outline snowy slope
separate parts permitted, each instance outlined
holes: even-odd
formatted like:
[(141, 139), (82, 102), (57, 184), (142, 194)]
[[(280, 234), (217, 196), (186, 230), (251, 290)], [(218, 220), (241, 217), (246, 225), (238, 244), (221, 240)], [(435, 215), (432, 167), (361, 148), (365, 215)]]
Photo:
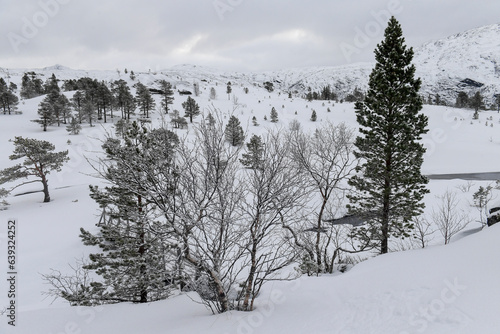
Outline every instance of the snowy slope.
[(495, 94), (500, 93), (500, 24), (493, 25), (485, 26), (454, 35), (444, 39), (428, 43), (417, 49), (415, 54), (414, 61), (418, 69), (417, 73), (423, 80), (423, 92), (430, 94), (439, 93), (450, 102), (454, 103), (458, 91), (463, 90), (468, 93), (475, 92), (478, 88), (473, 85), (465, 85), (461, 82), (467, 78), (484, 85), (480, 89), (481, 93), (490, 99)]
[[(68, 149), (71, 160), (61, 172), (49, 175), (52, 202), (44, 204), (40, 193), (22, 194), (39, 188), (37, 184), (19, 188), (7, 199), (11, 204), (8, 210), (0, 212), (0, 272), (6, 274), (6, 223), (9, 218), (18, 218), (19, 224), (18, 327), (8, 327), (4, 316), (0, 317), (0, 333), (58, 334), (63, 333), (288, 333), (382, 333), (386, 334), (431, 333), (499, 333), (500, 288), (497, 283), (499, 274), (500, 225), (479, 231), (477, 223), (472, 223), (467, 230), (455, 237), (450, 245), (442, 246), (442, 237), (436, 232), (429, 248), (389, 254), (364, 261), (345, 274), (304, 277), (296, 281), (268, 283), (256, 302), (257, 309), (252, 313), (231, 312), (213, 317), (203, 306), (193, 302), (195, 295), (182, 295), (160, 302), (143, 305), (122, 304), (93, 308), (70, 307), (62, 300), (45, 299), (42, 293), (49, 289), (39, 274), (48, 274), (51, 268), (70, 273), (69, 265), (92, 251), (79, 240), (79, 227), (94, 230), (100, 211), (89, 195), (88, 184), (100, 184), (88, 162), (100, 151), (100, 140), (116, 120), (90, 128), (86, 123), (80, 135), (69, 136), (63, 127), (50, 127), (46, 133), (29, 120), (37, 118), (37, 108), (43, 96), (21, 102), (22, 115), (0, 115), (0, 168), (12, 166), (8, 156), (12, 151), (11, 139), (18, 135), (52, 141), (58, 151)], [(298, 120), (306, 131), (312, 131), (319, 124), (328, 120), (357, 128), (353, 103), (309, 102), (295, 96), (290, 99), (286, 93), (291, 85), (299, 90), (328, 84), (345, 92), (366, 85), (372, 64), (357, 64), (338, 68), (311, 68), (261, 73), (235, 73), (191, 65), (181, 65), (169, 69), (136, 73), (137, 79), (133, 81), (123, 70), (97, 71), (72, 70), (60, 65), (33, 70), (46, 79), (53, 73), (61, 80), (87, 76), (108, 82), (122, 78), (132, 85), (139, 80), (152, 87), (161, 79), (169, 80), (180, 89), (191, 89), (194, 82), (200, 83), (201, 96), (195, 98), (205, 114), (216, 107), (226, 115), (234, 112), (251, 133), (261, 134), (273, 127), (287, 128), (291, 120)], [(423, 174), (482, 172), (498, 171), (500, 164), (500, 115), (493, 111), (481, 112), (479, 120), (472, 120), (472, 111), (438, 106), (425, 106), (422, 112), (429, 117), (429, 132), (422, 140), (427, 149), (423, 167)], [(430, 181), (430, 193), (425, 198), (427, 216), (438, 203), (437, 197), (447, 190), (455, 191), (460, 199), (460, 208), (477, 221), (478, 211), (470, 205), (473, 192), (489, 182), (476, 182), (466, 191), (464, 180)], [(463, 44), (477, 37), (479, 29), (468, 33), (468, 37), (457, 35), (441, 46), (434, 43), (424, 47), (435, 51), (422, 61), (431, 81), (442, 77), (435, 67), (446, 66), (459, 78), (458, 63), (446, 65), (446, 51), (464, 37)], [(484, 64), (465, 73), (472, 79), (494, 85), (493, 67), (485, 60)], [(495, 26), (484, 27), (484, 50), (473, 55), (486, 54), (485, 49), (494, 50)], [(2, 69), (0, 76), (19, 84), (25, 70)], [(7, 281), (0, 279), (0, 312), (6, 303)], [(280, 121), (276, 124), (265, 121), (273, 106), (277, 109)], [(176, 93), (173, 108), (181, 110), (186, 97)], [(278, 89), (271, 94), (261, 87), (264, 81), (272, 81)], [(227, 81), (233, 82), (233, 94), (238, 101), (226, 94)], [(310, 122), (312, 108), (318, 113), (318, 123)], [(214, 86), (219, 97), (209, 100), (209, 91)], [(153, 124), (161, 123), (161, 114), (153, 113)], [(252, 116), (257, 116), (260, 126), (251, 126)], [(186, 130), (178, 130), (180, 135), (187, 135)], [(250, 88), (246, 95), (242, 87)]]

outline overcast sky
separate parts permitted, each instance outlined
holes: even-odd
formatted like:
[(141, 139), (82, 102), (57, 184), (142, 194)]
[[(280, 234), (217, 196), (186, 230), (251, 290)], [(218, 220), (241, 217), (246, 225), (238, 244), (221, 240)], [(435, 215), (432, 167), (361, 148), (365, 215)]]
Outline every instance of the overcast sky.
[(441, 38), (483, 25), (500, 23), (500, 1), (493, 0), (257, 0), (5, 0), (0, 0), (0, 68), (38, 68), (59, 64), (78, 69), (127, 69), (138, 71), (157, 70), (184, 63), (214, 67), (226, 70), (270, 70), (295, 67), (340, 65), (362, 61), (373, 61), (373, 49), (382, 38), (388, 16), (394, 14), (401, 24), (408, 45), (415, 47), (429, 41)]

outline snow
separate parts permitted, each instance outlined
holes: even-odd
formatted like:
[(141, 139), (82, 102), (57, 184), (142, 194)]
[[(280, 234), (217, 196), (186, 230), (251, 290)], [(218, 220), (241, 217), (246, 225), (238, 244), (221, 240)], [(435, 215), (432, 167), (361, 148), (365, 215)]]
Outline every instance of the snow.
[[(234, 311), (214, 316), (199, 303), (195, 294), (182, 294), (163, 301), (143, 305), (119, 304), (91, 308), (70, 306), (62, 300), (48, 299), (41, 293), (49, 289), (40, 274), (48, 274), (51, 268), (70, 273), (69, 265), (89, 254), (92, 248), (82, 244), (78, 236), (80, 227), (92, 230), (100, 213), (95, 202), (89, 197), (88, 184), (99, 184), (88, 161), (100, 151), (100, 142), (106, 131), (112, 132), (111, 122), (90, 128), (85, 124), (80, 135), (69, 136), (64, 127), (50, 127), (46, 133), (29, 120), (35, 119), (38, 104), (43, 96), (20, 103), (21, 115), (0, 115), (0, 169), (13, 164), (8, 158), (13, 146), (8, 140), (20, 135), (50, 141), (56, 145), (56, 151), (69, 150), (70, 161), (61, 172), (48, 175), (52, 201), (43, 204), (41, 192), (7, 198), (11, 204), (8, 210), (0, 212), (0, 266), (3, 277), (0, 281), (0, 310), (7, 305), (6, 254), (7, 222), (11, 217), (18, 220), (18, 244), (17, 327), (8, 326), (5, 315), (0, 318), (0, 333), (94, 333), (209, 333), (398, 333), (499, 333), (500, 289), (498, 285), (500, 242), (500, 224), (482, 230), (477, 222), (453, 238), (451, 244), (444, 246), (442, 237), (436, 233), (429, 248), (392, 253), (362, 261), (348, 272), (318, 277), (302, 277), (296, 281), (267, 283), (256, 301), (256, 310), (248, 313)], [(224, 73), (218, 70), (183, 64), (171, 69), (146, 73), (136, 73), (138, 81), (151, 85), (161, 79), (169, 80), (180, 89), (191, 89), (193, 82), (200, 82), (201, 96), (195, 98), (206, 115), (213, 106), (229, 116), (236, 106), (225, 92), (227, 80), (231, 82), (239, 104), (234, 113), (250, 133), (260, 134), (273, 127), (285, 128), (296, 118), (307, 131), (328, 120), (357, 128), (353, 103), (308, 102), (298, 97), (288, 98), (287, 91), (269, 93), (259, 86), (270, 78), (281, 80), (283, 86), (303, 80), (307, 84), (328, 78), (339, 72), (330, 68), (302, 69), (262, 74)], [(424, 136), (423, 142), (427, 149), (423, 167), (423, 174), (489, 172), (498, 172), (500, 139), (500, 115), (494, 111), (481, 111), (479, 120), (472, 120), (472, 110), (425, 105), (423, 111), (429, 118), (429, 133)], [(473, 191), (489, 182), (475, 182), (467, 189), (467, 182), (458, 180), (432, 180), (428, 187), (432, 192), (425, 197), (427, 217), (440, 202), (436, 197), (448, 190), (456, 192), (460, 200), (460, 207), (476, 221), (479, 217), (479, 211), (471, 206)], [(47, 78), (54, 72), (59, 80), (87, 76), (107, 81), (124, 78), (131, 86), (134, 82), (126, 74), (113, 71), (80, 71), (58, 66), (35, 71)], [(357, 85), (370, 70), (371, 64), (344, 67), (344, 86)], [(24, 70), (2, 70), (0, 74), (19, 84)], [(278, 110), (279, 122), (275, 124), (263, 120), (273, 106)], [(186, 98), (175, 93), (174, 109), (182, 110), (181, 104)], [(16, 194), (40, 189), (36, 184), (16, 189)], [(211, 86), (216, 88), (218, 97), (211, 102), (208, 97)], [(313, 108), (318, 114), (318, 122), (309, 121)], [(261, 125), (255, 128), (250, 121), (254, 115)], [(486, 35), (496, 28), (491, 26), (482, 32)], [(160, 114), (154, 113), (155, 123), (160, 122)], [(249, 94), (243, 93), (243, 87), (249, 87)]]

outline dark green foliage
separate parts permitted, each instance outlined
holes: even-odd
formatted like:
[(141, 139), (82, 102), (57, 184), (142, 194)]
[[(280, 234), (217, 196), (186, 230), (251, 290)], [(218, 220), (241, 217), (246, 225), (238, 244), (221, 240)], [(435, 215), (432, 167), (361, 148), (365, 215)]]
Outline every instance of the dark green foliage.
[[(94, 91), (94, 95), (90, 91), (88, 95), (94, 96), (91, 98), (94, 103), (97, 110), (97, 119), (101, 121), (104, 117), (104, 122), (107, 123), (107, 112), (112, 111), (112, 107), (114, 102), (114, 98), (111, 91), (107, 86), (103, 80), (97, 86)], [(113, 115), (111, 112), (111, 118)]]
[(40, 124), (43, 130), (43, 131), (47, 131), (48, 126), (52, 125), (57, 122), (56, 121), (56, 116), (53, 103), (52, 104), (50, 96), (46, 96), (40, 103), (38, 107), (38, 111), (39, 119), (32, 121)]
[(227, 84), (226, 91), (227, 95), (228, 93), (228, 100), (230, 99), (230, 95), (232, 91), (232, 89), (231, 82), (228, 82)]
[(58, 81), (55, 75), (53, 73), (52, 75), (45, 83), (44, 88), (44, 92), (47, 94), (56, 93), (60, 93), (60, 89), (58, 85)]
[(193, 121), (193, 117), (197, 116), (201, 113), (200, 112), (199, 106), (193, 98), (189, 97), (187, 99), (182, 105), (185, 111), (185, 117), (189, 117), (191, 124)]
[(370, 76), (369, 89), (364, 101), (356, 104), (356, 112), (360, 133), (355, 142), (356, 149), (355, 156), (363, 162), (356, 169), (358, 173), (349, 182), (357, 191), (350, 194), (350, 211), (366, 217), (369, 223), (359, 232), (380, 246), (381, 253), (387, 253), (389, 236), (406, 237), (412, 228), (412, 219), (422, 213), (424, 207), (423, 196), (429, 191), (424, 187), (429, 180), (420, 173), (425, 149), (422, 144), (418, 142), (427, 131), (428, 118), (419, 112), (423, 105), (418, 93), (421, 83), (420, 79), (414, 79), (415, 68), (411, 63), (414, 50), (406, 48), (400, 25), (393, 16), (385, 32), (385, 40), (380, 43), (375, 51), (376, 65)]
[(112, 88), (111, 90), (113, 94), (115, 106), (121, 111), (121, 117), (130, 120), (130, 116), (134, 114), (136, 107), (135, 99), (131, 93), (129, 87), (125, 81), (120, 79), (116, 81), (112, 84)]
[(476, 113), (481, 109), (484, 109), (483, 97), (482, 96), (480, 93), (481, 92), (476, 92), (470, 100), (470, 107), (474, 109)]
[(233, 146), (238, 146), (243, 144), (244, 140), (244, 132), (242, 127), (241, 127), (239, 119), (235, 116), (233, 116), (235, 115), (231, 116), (225, 129), (225, 135), (226, 141), (227, 141)]
[(364, 95), (363, 92), (356, 87), (353, 93), (347, 95), (344, 100), (346, 102), (359, 102), (363, 100), (364, 99)]
[(3, 109), (3, 113), (6, 114), (8, 113), (9, 115), (14, 112), (16, 112), (19, 101), (18, 97), (14, 93), (15, 89), (15, 85), (12, 85), (8, 86), (3, 78), (0, 78), (0, 105)]
[(37, 78), (36, 73), (32, 72), (28, 72), (23, 75), (20, 94), (21, 98), (28, 99), (39, 96), (45, 93), (43, 86), (43, 83), (41, 79)]
[(173, 96), (174, 94), (171, 83), (164, 80), (161, 80), (159, 84), (160, 84), (160, 89), (162, 93), (163, 98), (161, 102), (161, 105), (166, 114), (168, 113), (169, 109), (169, 105), (173, 104), (174, 99)]
[(317, 115), (315, 110), (313, 108), (310, 120), (314, 122), (317, 120)]
[(19, 137), (15, 137), (13, 142), (15, 147), (12, 155), (8, 156), (10, 160), (24, 159), (23, 163), (1, 170), (0, 173), (0, 184), (2, 184), (35, 176), (36, 180), (26, 181), (12, 188), (14, 189), (25, 184), (36, 182), (41, 182), (43, 186), (44, 198), (44, 202), (50, 202), (50, 197), (48, 187), (47, 175), (52, 171), (60, 171), (63, 164), (69, 160), (68, 155), (68, 151), (54, 152), (55, 146), (48, 141)]
[(459, 108), (463, 108), (468, 107), (469, 103), (469, 98), (466, 92), (460, 91), (456, 99), (456, 102), (455, 107)]
[(136, 84), (136, 102), (138, 107), (142, 112), (144, 117), (149, 118), (149, 112), (155, 109), (155, 102), (149, 90), (146, 86), (139, 82), (139, 83)]
[(246, 144), (247, 148), (246, 153), (242, 153), (242, 158), (240, 161), (246, 168), (255, 169), (261, 168), (263, 161), (264, 145), (261, 137), (256, 135), (252, 135), (249, 142)]
[(278, 122), (278, 114), (275, 108), (273, 106), (270, 113), (270, 118), (271, 122), (275, 123)]
[(264, 88), (269, 92), (273, 92), (274, 90), (274, 86), (272, 82), (270, 82), (266, 81), (268, 82), (264, 82)]
[(66, 128), (67, 131), (72, 135), (76, 135), (80, 132), (82, 127), (78, 120), (74, 117), (71, 117), (71, 120)]
[[(148, 130), (133, 122), (126, 132), (123, 141), (109, 137), (103, 145), (107, 158), (101, 162), (101, 176), (111, 185), (101, 189), (91, 185), (91, 196), (103, 210), (103, 220), (98, 224), (99, 233), (94, 234), (81, 228), (81, 236), (83, 244), (101, 247), (101, 253), (94, 253), (89, 256), (91, 263), (83, 268), (93, 270), (103, 278), (102, 285), (107, 289), (100, 297), (103, 302), (118, 302), (125, 301), (142, 303), (166, 298), (170, 293), (171, 288), (167, 283), (170, 277), (169, 266), (169, 256), (170, 248), (165, 241), (167, 234), (164, 227), (153, 212), (160, 199), (151, 197), (150, 187), (162, 187), (162, 195), (167, 197), (174, 193), (177, 173), (173, 164), (173, 151), (178, 142), (178, 138), (173, 132), (163, 129)], [(160, 178), (162, 183), (156, 183)]]

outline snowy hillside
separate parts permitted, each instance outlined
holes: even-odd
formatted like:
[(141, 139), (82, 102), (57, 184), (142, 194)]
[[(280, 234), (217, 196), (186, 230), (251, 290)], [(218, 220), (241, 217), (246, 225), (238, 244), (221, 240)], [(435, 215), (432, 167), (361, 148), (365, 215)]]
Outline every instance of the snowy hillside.
[[(61, 172), (48, 175), (52, 201), (43, 204), (39, 184), (32, 184), (16, 189), (7, 199), (11, 206), (0, 212), (0, 264), (3, 277), (0, 281), (0, 313), (7, 308), (7, 221), (14, 217), (18, 222), (17, 326), (9, 326), (5, 314), (0, 317), (0, 333), (45, 334), (50, 333), (135, 334), (246, 333), (268, 334), (334, 333), (357, 334), (469, 333), (498, 334), (500, 327), (499, 251), (500, 224), (481, 230), (480, 213), (473, 205), (473, 195), (480, 186), (494, 185), (494, 180), (469, 182), (459, 179), (429, 181), (425, 215), (430, 222), (440, 203), (440, 197), (447, 191), (456, 194), (458, 202), (456, 211), (467, 215), (471, 223), (445, 246), (443, 236), (432, 222), (427, 247), (423, 249), (410, 240), (392, 240), (391, 249), (402, 251), (375, 257), (365, 254), (353, 258), (357, 264), (346, 272), (309, 278), (305, 275), (294, 281), (270, 281), (256, 299), (256, 309), (252, 312), (231, 311), (216, 316), (198, 302), (200, 298), (193, 293), (182, 293), (163, 301), (144, 304), (123, 303), (96, 307), (70, 307), (65, 300), (48, 298), (44, 293), (51, 289), (41, 277), (53, 269), (72, 274), (70, 266), (95, 250), (83, 244), (79, 236), (81, 227), (94, 232), (101, 212), (96, 202), (89, 197), (89, 185), (103, 185), (89, 162), (102, 152), (101, 143), (106, 134), (114, 133), (117, 116), (106, 123), (99, 121), (93, 128), (84, 122), (81, 134), (69, 135), (64, 126), (50, 126), (46, 133), (33, 121), (37, 116), (38, 107), (44, 96), (20, 101), (19, 108), (22, 114), (0, 115), (0, 169), (14, 165), (8, 158), (13, 148), (12, 139), (17, 136), (48, 140), (56, 146), (56, 151), (68, 150), (70, 159)], [(356, 132), (358, 127), (353, 104), (328, 101), (306, 101), (299, 96), (310, 86), (315, 90), (329, 83), (339, 94), (346, 94), (356, 87), (365, 89), (372, 64), (355, 64), (350, 66), (296, 69), (262, 73), (237, 73), (191, 65), (181, 65), (163, 70), (139, 71), (132, 68), (106, 71), (76, 70), (57, 65), (42, 69), (22, 70), (0, 69), (0, 76), (20, 86), (23, 72), (34, 71), (44, 81), (54, 73), (61, 87), (63, 80), (90, 77), (108, 83), (122, 78), (131, 86), (139, 81), (153, 89), (164, 78), (176, 87), (172, 109), (181, 110), (186, 97), (177, 90), (193, 90), (193, 83), (199, 85), (200, 96), (192, 95), (204, 115), (216, 109), (220, 110), (225, 123), (231, 114), (238, 117), (248, 134), (265, 134), (270, 129), (288, 129), (292, 121), (298, 121), (305, 132), (311, 133), (326, 120), (338, 125), (341, 121)], [(429, 132), (421, 139), (427, 150), (422, 168), (423, 174), (498, 172), (500, 164), (500, 115), (495, 111), (482, 111), (476, 121), (472, 119), (472, 110), (426, 105), (422, 111), (429, 117)], [(499, 25), (477, 29), (426, 45), (417, 51), (416, 62), (426, 90), (442, 87), (444, 97), (465, 77), (483, 83), (492, 94), (498, 85), (499, 37)], [(201, 120), (200, 116), (186, 129), (171, 129), (181, 137), (193, 136), (193, 127)], [(153, 127), (164, 123), (165, 116), (157, 110), (150, 116)], [(274, 106), (280, 119), (275, 124), (267, 120)], [(269, 93), (263, 86), (266, 81), (273, 82), (276, 89)], [(232, 81), (232, 93), (228, 96), (225, 85)], [(317, 122), (311, 121), (312, 109), (317, 113)], [(493, 190), (494, 199), (500, 198), (500, 190)], [(209, 97), (212, 88), (216, 91), (216, 98)], [(75, 92), (63, 92), (69, 99)], [(252, 124), (253, 116), (260, 125)], [(161, 97), (154, 95), (157, 105)], [(129, 77), (133, 69), (136, 77)]]
[[(417, 67), (417, 74), (422, 78), (423, 84), (422, 91), (428, 94), (439, 94), (450, 102), (454, 103), (458, 91), (462, 90), (468, 93), (480, 90), (483, 95), (491, 99), (493, 95), (500, 93), (500, 24), (496, 24), (478, 28), (454, 35), (444, 39), (428, 43), (416, 49), (414, 61)], [(474, 83), (463, 82), (467, 79), (480, 83), (480, 88)]]

